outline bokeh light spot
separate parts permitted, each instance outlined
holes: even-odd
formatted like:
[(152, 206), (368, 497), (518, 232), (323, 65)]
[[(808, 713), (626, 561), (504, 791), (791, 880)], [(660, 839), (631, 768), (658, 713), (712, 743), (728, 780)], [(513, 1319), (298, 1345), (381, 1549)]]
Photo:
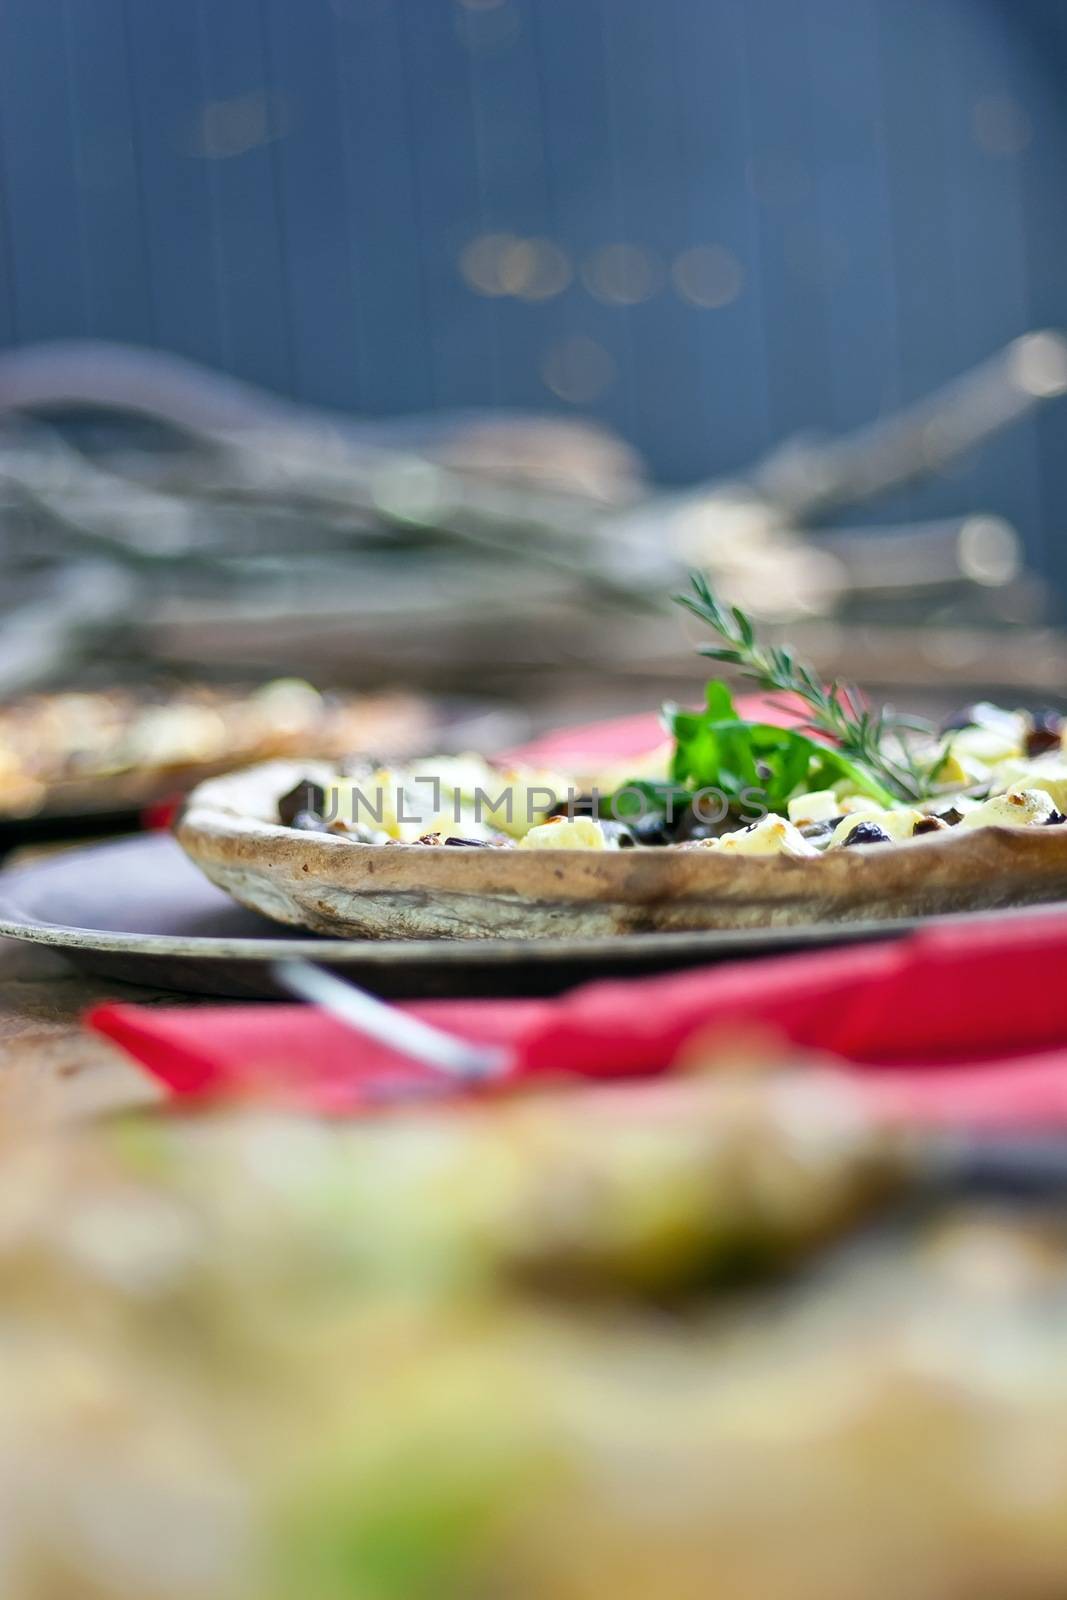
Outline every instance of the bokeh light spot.
[(583, 266), (583, 279), (590, 293), (604, 303), (616, 305), (633, 305), (648, 299), (657, 291), (662, 280), (662, 268), (656, 257), (644, 247), (635, 243), (619, 242), (609, 244), (594, 252)]
[(459, 260), (460, 272), (469, 287), (479, 294), (496, 297), (509, 293), (504, 282), (504, 264), (510, 253), (520, 242), (514, 235), (506, 233), (487, 233), (474, 238), (462, 250)]
[(235, 97), (207, 102), (200, 107), (191, 131), (189, 150), (192, 155), (207, 159), (223, 159), (236, 157), (284, 136), (289, 130), (292, 122), (287, 102), (275, 95), (262, 90)]
[(1027, 393), (1040, 398), (1054, 398), (1067, 392), (1067, 340), (1060, 333), (1050, 330), (1043, 330), (1019, 337), (1011, 346), (1010, 365), (1015, 382)]
[(985, 515), (968, 517), (959, 531), (957, 549), (960, 571), (975, 583), (991, 587), (1004, 585), (1017, 576), (1021, 569), (1022, 560), (1018, 536), (1011, 524), (1001, 517)]
[(572, 270), (569, 258), (558, 245), (546, 238), (522, 238), (509, 233), (491, 233), (478, 236), (465, 246), (459, 257), (460, 272), (468, 286), (480, 294), (492, 297), (512, 296), (529, 301), (546, 300), (562, 292), (572, 280)]
[(735, 300), (741, 292), (744, 280), (743, 268), (734, 254), (721, 244), (696, 245), (680, 253), (672, 264), (671, 275), (674, 286), (679, 296), (693, 305), (703, 308), (721, 308)]
[(562, 292), (571, 281), (572, 271), (568, 257), (554, 242), (543, 238), (516, 239), (503, 254), (500, 265), (500, 276), (505, 292), (521, 299), (536, 301), (550, 298)]
[(590, 403), (610, 386), (617, 373), (612, 356), (601, 344), (586, 335), (577, 335), (557, 342), (548, 349), (541, 368), (543, 381), (552, 392), (568, 403), (578, 405)]

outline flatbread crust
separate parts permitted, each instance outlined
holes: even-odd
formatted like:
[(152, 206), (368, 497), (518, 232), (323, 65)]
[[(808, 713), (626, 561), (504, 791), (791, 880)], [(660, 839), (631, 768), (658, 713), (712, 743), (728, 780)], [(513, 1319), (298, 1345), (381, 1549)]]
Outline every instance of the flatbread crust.
[(906, 843), (837, 851), (814, 858), (760, 857), (667, 847), (623, 850), (531, 850), (353, 843), (346, 839), (283, 827), (275, 821), (277, 800), (304, 777), (330, 782), (334, 770), (314, 763), (274, 762), (204, 783), (192, 794), (175, 830), (180, 844), (208, 877), (242, 903), (278, 921), (335, 936), (406, 938), (536, 938), (633, 932), (732, 929), (893, 918), (1034, 904), (1067, 898), (1067, 826), (962, 830), (936, 833)]

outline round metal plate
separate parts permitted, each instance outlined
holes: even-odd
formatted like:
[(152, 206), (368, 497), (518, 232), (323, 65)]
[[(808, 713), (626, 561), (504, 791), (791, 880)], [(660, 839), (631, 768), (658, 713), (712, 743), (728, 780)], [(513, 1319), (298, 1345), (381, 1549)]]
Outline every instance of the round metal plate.
[(363, 986), (389, 997), (552, 994), (592, 978), (633, 976), (740, 958), (895, 936), (917, 926), (909, 921), (676, 934), (636, 934), (591, 939), (382, 941), (330, 939), (286, 929), (236, 905), (202, 876), (168, 834), (148, 834), (107, 844), (71, 849), (0, 875), (0, 935), (54, 946), (83, 968), (112, 977), (185, 992), (256, 998), (275, 997), (268, 968), (277, 959), (302, 955), (344, 969)]

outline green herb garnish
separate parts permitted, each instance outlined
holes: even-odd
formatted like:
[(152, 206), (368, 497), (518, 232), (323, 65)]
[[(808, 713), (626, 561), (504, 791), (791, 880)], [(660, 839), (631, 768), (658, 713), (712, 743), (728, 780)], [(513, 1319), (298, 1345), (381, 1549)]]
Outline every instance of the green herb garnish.
[(724, 803), (729, 812), (749, 822), (768, 812), (784, 812), (793, 793), (829, 788), (841, 780), (879, 805), (890, 806), (896, 797), (857, 761), (798, 730), (739, 718), (727, 685), (714, 680), (707, 685), (705, 707), (695, 711), (667, 704), (663, 709), (664, 726), (674, 739), (674, 751), (668, 780), (634, 779), (601, 802), (601, 814), (623, 821), (652, 816), (671, 826), (694, 804), (702, 821), (722, 821), (724, 814), (715, 807)]
[(739, 719), (727, 686), (714, 680), (707, 685), (705, 709), (696, 712), (669, 705), (664, 707), (664, 723), (676, 742), (671, 771), (673, 782), (692, 791), (709, 786), (720, 790), (731, 803), (731, 809), (758, 804), (764, 809), (783, 813), (793, 793), (828, 788), (843, 779), (884, 806), (892, 803), (894, 795), (859, 763), (840, 750), (819, 742), (800, 730)]
[(880, 792), (884, 803), (920, 799), (929, 786), (929, 775), (917, 765), (909, 749), (906, 733), (929, 732), (928, 725), (915, 719), (901, 717), (886, 709), (873, 712), (866, 707), (856, 686), (836, 680), (825, 686), (810, 666), (798, 661), (789, 648), (763, 645), (757, 639), (752, 621), (739, 607), (727, 607), (717, 600), (702, 573), (691, 574), (692, 592), (673, 597), (721, 637), (723, 644), (702, 647), (699, 653), (711, 659), (736, 666), (760, 687), (788, 694), (800, 701), (809, 713), (805, 726), (810, 733), (828, 735), (838, 753), (864, 771), (867, 781), (857, 787), (873, 794)]
[(791, 695), (809, 713), (802, 727), (785, 727), (739, 718), (727, 685), (717, 679), (707, 683), (704, 708), (691, 710), (668, 704), (663, 709), (664, 725), (675, 741), (668, 781), (633, 780), (602, 803), (601, 813), (620, 820), (652, 814), (669, 822), (678, 818), (702, 790), (720, 794), (732, 813), (748, 820), (767, 811), (785, 813), (793, 795), (830, 788), (842, 781), (883, 808), (918, 799), (928, 790), (931, 775), (916, 763), (904, 734), (928, 730), (927, 725), (886, 711), (870, 712), (856, 687), (836, 680), (827, 686), (788, 649), (760, 644), (751, 619), (739, 608), (720, 604), (702, 574), (692, 575), (693, 593), (673, 597), (713, 629), (723, 643), (701, 648), (701, 655), (736, 666), (760, 687)]

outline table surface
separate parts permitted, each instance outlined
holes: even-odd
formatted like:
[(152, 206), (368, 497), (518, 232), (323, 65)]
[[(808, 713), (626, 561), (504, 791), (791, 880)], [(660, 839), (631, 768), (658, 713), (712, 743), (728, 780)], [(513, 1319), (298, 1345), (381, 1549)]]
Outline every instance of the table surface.
[(81, 1026), (81, 1017), (94, 1004), (105, 999), (119, 999), (146, 1004), (175, 1004), (174, 994), (79, 975), (51, 950), (0, 938), (0, 1116), (5, 1106), (49, 1118), (102, 1114), (153, 1103), (161, 1097), (150, 1081), (113, 1047)]

